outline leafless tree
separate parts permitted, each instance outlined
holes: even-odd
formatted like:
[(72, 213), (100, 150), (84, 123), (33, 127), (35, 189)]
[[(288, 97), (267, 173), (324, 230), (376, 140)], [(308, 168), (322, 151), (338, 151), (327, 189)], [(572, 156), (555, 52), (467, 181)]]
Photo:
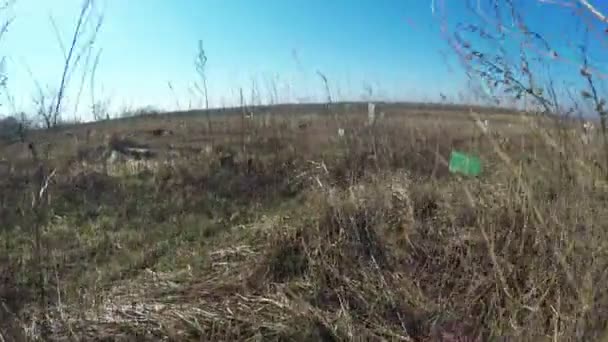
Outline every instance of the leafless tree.
[[(37, 87), (39, 91), (35, 101), (38, 108), (38, 114), (42, 120), (46, 128), (56, 127), (59, 124), (63, 108), (66, 92), (69, 86), (71, 78), (78, 69), (83, 59), (91, 55), (93, 46), (103, 23), (103, 15), (97, 13), (94, 0), (83, 0), (81, 7), (71, 38), (69, 46), (67, 48), (57, 30), (55, 30), (58, 42), (63, 54), (64, 60), (58, 87), (50, 93), (44, 94), (40, 87)], [(88, 63), (84, 63), (83, 80), (89, 70)], [(55, 27), (54, 20), (51, 19), (52, 26)]]

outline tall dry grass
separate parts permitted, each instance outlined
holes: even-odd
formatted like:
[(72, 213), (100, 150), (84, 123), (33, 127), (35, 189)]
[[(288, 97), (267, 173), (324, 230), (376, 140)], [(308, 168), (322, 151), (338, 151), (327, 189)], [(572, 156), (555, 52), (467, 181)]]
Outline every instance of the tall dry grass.
[[(392, 340), (415, 341), (560, 340), (602, 341), (608, 339), (604, 315), (608, 305), (604, 283), (608, 274), (605, 201), (607, 160), (605, 142), (595, 136), (591, 143), (581, 143), (581, 128), (562, 118), (511, 114), (487, 115), (491, 132), (483, 133), (476, 114), (393, 107), (383, 119), (371, 126), (357, 109), (340, 111), (340, 104), (333, 104), (326, 76), (319, 72), (330, 102), (317, 114), (247, 116), (242, 90), (241, 107), (228, 116), (206, 117), (207, 131), (201, 119), (186, 116), (143, 117), (88, 126), (85, 140), (82, 126), (71, 126), (69, 136), (60, 130), (30, 133), (30, 143), (3, 144), (0, 151), (9, 164), (0, 180), (0, 214), (3, 244), (0, 265), (0, 340)], [(484, 161), (484, 174), (475, 180), (450, 174), (445, 161), (454, 148), (476, 154)], [(111, 162), (106, 157), (119, 143), (155, 149), (154, 160)], [(556, 114), (559, 104), (534, 89), (530, 71), (519, 70), (530, 84), (512, 78), (519, 91), (536, 99), (544, 114)], [(586, 95), (605, 121), (602, 101), (588, 72), (583, 74), (593, 92)], [(61, 103), (61, 93), (46, 117), (49, 127), (56, 125)], [(476, 66), (492, 67), (490, 59), (479, 57)], [(160, 128), (174, 133), (164, 137), (152, 133)], [(200, 76), (205, 83), (204, 64)]]
[[(69, 157), (69, 153), (50, 152), (58, 171), (49, 187), (49, 216), (40, 234), (44, 261), (46, 316), (40, 316), (32, 270), (37, 267), (25, 223), (30, 213), (17, 172), (2, 184), (5, 255), (2, 265), (3, 338), (30, 339), (41, 335), (40, 324), (46, 322), (48, 339), (239, 340), (350, 340), (354, 339), (427, 341), (486, 340), (499, 337), (516, 340), (602, 340), (606, 329), (601, 316), (607, 305), (601, 285), (606, 278), (604, 184), (591, 176), (602, 150), (596, 152), (572, 139), (552, 128), (541, 131), (510, 117), (516, 128), (495, 124), (493, 133), (485, 136), (465, 114), (459, 117), (401, 115), (391, 112), (373, 128), (365, 125), (365, 115), (316, 117), (304, 129), (298, 126), (301, 117), (278, 117), (269, 125), (261, 115), (251, 123), (251, 137), (243, 150), (240, 120), (213, 123), (219, 132), (214, 151), (206, 152), (194, 142), (172, 154), (162, 152), (163, 138), (142, 134), (131, 137), (162, 151), (157, 156), (168, 160), (131, 173), (105, 174), (94, 154)], [(479, 154), (485, 162), (484, 174), (477, 180), (448, 174), (445, 160), (454, 148)], [(181, 141), (180, 134), (194, 137), (186, 126), (182, 132), (176, 125), (172, 141)], [(341, 139), (337, 134), (338, 125), (347, 132)], [(142, 118), (141, 127), (150, 126), (150, 119)]]

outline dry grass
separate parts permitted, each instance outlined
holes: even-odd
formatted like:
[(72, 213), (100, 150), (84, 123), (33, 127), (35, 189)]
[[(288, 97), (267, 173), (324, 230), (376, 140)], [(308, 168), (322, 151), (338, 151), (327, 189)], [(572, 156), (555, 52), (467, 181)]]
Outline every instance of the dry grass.
[[(557, 128), (531, 128), (526, 118), (505, 114), (487, 114), (494, 132), (484, 137), (466, 113), (401, 107), (385, 108), (386, 116), (373, 127), (366, 127), (362, 108), (339, 114), (338, 122), (321, 112), (284, 115), (258, 113), (244, 124), (239, 116), (215, 117), (213, 137), (206, 134), (205, 117), (161, 116), (88, 126), (75, 126), (66, 131), (36, 133), (33, 138), (39, 146), (51, 141), (46, 163), (58, 169), (49, 191), (51, 199), (42, 230), (43, 266), (34, 263), (32, 214), (28, 197), (33, 188), (26, 147), (14, 144), (0, 148), (0, 156), (14, 166), (9, 178), (0, 179), (0, 219), (3, 224), (0, 269), (0, 334), (6, 340), (46, 339), (51, 340), (324, 340), (484, 341), (499, 337), (515, 340), (602, 340), (608, 337), (603, 314), (608, 308), (604, 287), (608, 268), (605, 190), (598, 154), (591, 146), (582, 146), (572, 133), (558, 134)], [(445, 161), (454, 147), (480, 155), (485, 162), (484, 174), (478, 179), (465, 179), (448, 173)], [(152, 160), (105, 162), (107, 145), (119, 141), (148, 146), (157, 153)], [(42, 267), (46, 305), (38, 303), (36, 267)], [(345, 137), (338, 138), (337, 128), (345, 128)], [(158, 134), (160, 127), (170, 133)]]

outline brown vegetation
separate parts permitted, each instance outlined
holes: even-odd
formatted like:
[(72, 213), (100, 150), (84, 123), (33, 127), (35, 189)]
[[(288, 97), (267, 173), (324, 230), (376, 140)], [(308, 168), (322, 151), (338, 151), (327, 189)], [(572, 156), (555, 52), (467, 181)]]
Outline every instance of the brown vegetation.
[[(603, 288), (607, 268), (604, 185), (593, 148), (581, 146), (573, 129), (562, 126), (563, 135), (548, 119), (541, 122), (549, 128), (531, 128), (529, 117), (486, 113), (492, 132), (484, 136), (467, 113), (385, 107), (386, 117), (369, 127), (362, 108), (345, 110), (336, 117), (328, 113), (266, 114), (261, 110), (244, 124), (238, 115), (213, 116), (213, 136), (207, 135), (207, 116), (183, 115), (135, 118), (69, 128), (69, 135), (61, 131), (34, 132), (31, 136), (46, 170), (56, 170), (49, 183), (47, 205), (32, 206), (32, 193), (39, 191), (34, 164), (25, 145), (15, 141), (0, 148), (0, 157), (13, 167), (0, 181), (0, 219), (3, 227), (0, 266), (0, 333), (7, 341), (37, 338), (56, 340), (326, 340), (483, 341), (499, 336), (517, 340), (556, 339), (599, 340), (607, 334), (602, 314), (608, 307)], [(446, 160), (453, 148), (482, 156), (485, 171), (479, 179), (462, 178), (447, 171)], [(138, 160), (121, 152), (125, 145), (151, 149), (153, 157)], [(121, 157), (109, 161), (112, 150)], [(345, 130), (344, 138), (337, 135), (338, 127)], [(173, 134), (154, 134), (161, 129)]]

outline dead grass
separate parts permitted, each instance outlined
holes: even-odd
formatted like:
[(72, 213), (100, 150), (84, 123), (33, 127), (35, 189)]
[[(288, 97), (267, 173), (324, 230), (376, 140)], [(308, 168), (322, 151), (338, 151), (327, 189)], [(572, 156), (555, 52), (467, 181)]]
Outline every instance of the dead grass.
[[(42, 231), (44, 265), (35, 265), (29, 193), (34, 190), (24, 147), (17, 144), (3, 147), (1, 155), (16, 167), (10, 178), (0, 180), (3, 257), (0, 261), (0, 332), (5, 340), (219, 340), (321, 340), (484, 341), (499, 337), (516, 340), (602, 340), (608, 332), (601, 315), (608, 309), (608, 298), (603, 290), (608, 268), (605, 190), (597, 151), (549, 131), (532, 129), (506, 114), (490, 116), (495, 133), (484, 137), (466, 114), (406, 112), (387, 106), (385, 119), (369, 128), (357, 112), (334, 119), (320, 114), (280, 116), (257, 115), (243, 130), (239, 116), (214, 119), (214, 136), (206, 136), (204, 118), (170, 117), (131, 119), (128, 124), (73, 127), (69, 137), (60, 132), (36, 134), (36, 143), (53, 139), (47, 163), (59, 169), (50, 189), (51, 202)], [(152, 162), (133, 167), (128, 160), (108, 167), (103, 154), (117, 141), (148, 147), (156, 152)], [(476, 180), (450, 175), (445, 162), (453, 148), (481, 155), (485, 173)], [(37, 303), (37, 268), (42, 266), (47, 303), (43, 308)], [(169, 136), (152, 133), (159, 128), (173, 132)], [(337, 128), (345, 128), (345, 137), (338, 137)], [(77, 145), (68, 144), (79, 136)]]

